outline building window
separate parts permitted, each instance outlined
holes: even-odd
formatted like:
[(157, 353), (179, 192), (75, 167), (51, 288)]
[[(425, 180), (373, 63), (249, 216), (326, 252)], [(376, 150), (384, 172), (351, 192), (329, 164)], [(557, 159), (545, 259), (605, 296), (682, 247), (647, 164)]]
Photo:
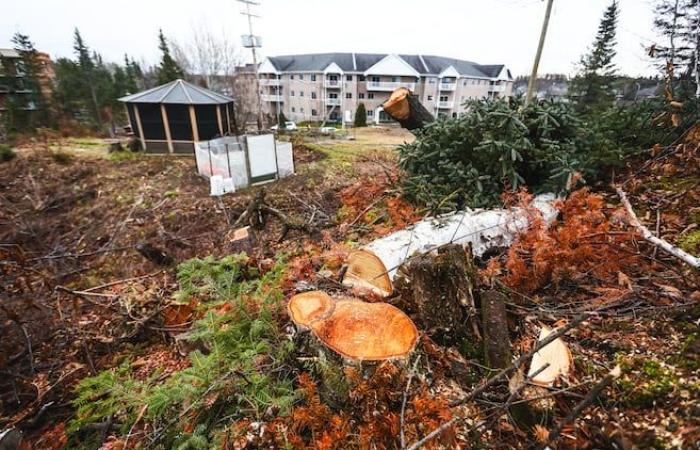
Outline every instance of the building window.
[(366, 79), (364, 75), (359, 75), (358, 78), (359, 81), (364, 82)]
[(374, 97), (374, 93), (367, 93), (367, 98), (369, 99), (373, 99)]
[(304, 107), (300, 108), (300, 113), (304, 113), (304, 108), (302, 108)]
[(304, 97), (304, 91), (300, 91), (300, 95), (298, 96), (303, 97)]
[(398, 77), (395, 77), (395, 76), (391, 78), (392, 83), (393, 82), (397, 82), (398, 81)]
[(317, 97), (317, 96), (316, 92), (311, 92), (311, 97), (312, 99), (316, 99)]
[(295, 79), (295, 77), (292, 73), (292, 75), (290, 75), (290, 79), (293, 80)]
[(328, 98), (335, 99), (339, 98), (337, 93), (329, 93), (329, 94)]
[(428, 95), (427, 98), (428, 101), (432, 101), (433, 100), (433, 96), (432, 95)]
[(316, 109), (312, 109), (311, 111), (311, 115), (313, 116), (317, 116), (317, 111)]
[(346, 77), (346, 81), (351, 81), (353, 80), (353, 76), (351, 75), (347, 75)]
[(435, 84), (435, 79), (431, 78), (430, 80), (429, 78), (429, 84)]
[(358, 93), (358, 97), (359, 99), (363, 99), (365, 98), (365, 94), (363, 93)]
[(345, 98), (348, 99), (352, 99), (352, 93), (346, 93), (346, 94)]
[(440, 96), (440, 101), (443, 102), (447, 102), (448, 100), (448, 96)]
[(295, 107), (292, 107), (291, 110), (292, 114), (293, 113), (297, 112), (295, 111)]
[(369, 117), (373, 117), (374, 113), (374, 111), (372, 110), (367, 110), (367, 116)]
[(316, 75), (314, 74), (313, 73), (310, 77), (311, 81), (316, 81)]
[(295, 96), (295, 91), (291, 90), (290, 93), (290, 95), (291, 97)]
[(300, 74), (299, 77), (300, 80), (304, 80), (304, 75), (302, 74)]
[(463, 86), (466, 86), (467, 85), (467, 81), (465, 81), (467, 80), (463, 81)]
[(380, 77), (378, 76), (372, 76), (371, 79), (372, 82), (377, 83), (380, 81)]
[(452, 113), (452, 118), (457, 118), (457, 113), (455, 112)]

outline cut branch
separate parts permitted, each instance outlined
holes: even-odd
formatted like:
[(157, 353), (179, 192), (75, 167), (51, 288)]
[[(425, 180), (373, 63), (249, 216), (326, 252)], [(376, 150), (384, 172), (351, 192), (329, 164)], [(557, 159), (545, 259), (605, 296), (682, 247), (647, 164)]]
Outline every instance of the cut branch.
[(640, 232), (644, 239), (673, 256), (683, 261), (695, 269), (700, 269), (700, 259), (692, 255), (662, 239), (656, 236), (645, 226), (639, 221), (625, 192), (620, 186), (614, 186), (615, 189), (630, 218), (630, 223)]
[(390, 117), (399, 122), (402, 127), (411, 131), (417, 129), (419, 129), (434, 121), (434, 117), (421, 103), (417, 96), (412, 94), (410, 90), (404, 87), (401, 87), (393, 91), (390, 97), (382, 106), (384, 110)]

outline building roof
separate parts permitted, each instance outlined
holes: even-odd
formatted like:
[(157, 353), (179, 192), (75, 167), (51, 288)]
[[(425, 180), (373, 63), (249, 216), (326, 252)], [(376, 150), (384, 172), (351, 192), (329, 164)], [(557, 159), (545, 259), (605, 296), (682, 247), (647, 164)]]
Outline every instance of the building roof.
[(0, 57), (9, 58), (19, 58), (21, 55), (15, 49), (9, 48), (0, 48)]
[[(322, 72), (331, 64), (335, 63), (345, 72), (364, 72), (388, 56), (388, 54), (350, 53), (321, 53), (317, 54), (305, 54), (267, 57), (267, 59), (278, 72)], [(484, 78), (494, 78), (498, 77), (505, 65), (482, 65), (469, 61), (433, 55), (408, 55), (402, 54), (397, 56), (422, 75), (438, 75), (451, 66), (462, 76)], [(509, 77), (513, 77), (508, 72)]]
[(234, 101), (232, 98), (195, 85), (183, 80), (179, 79), (160, 86), (138, 93), (120, 98), (119, 101), (130, 103), (185, 104), (192, 105), (201, 105), (226, 104)]

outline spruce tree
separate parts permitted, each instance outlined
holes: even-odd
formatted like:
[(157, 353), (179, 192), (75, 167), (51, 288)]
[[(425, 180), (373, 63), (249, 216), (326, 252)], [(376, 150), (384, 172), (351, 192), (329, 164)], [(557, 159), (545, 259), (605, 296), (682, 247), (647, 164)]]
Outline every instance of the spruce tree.
[(22, 79), (13, 77), (13, 82), (5, 84), (12, 90), (30, 91), (29, 93), (10, 97), (16, 110), (15, 118), (17, 123), (12, 124), (9, 128), (16, 128), (16, 126), (26, 129), (32, 128), (38, 125), (46, 126), (48, 121), (47, 103), (43, 95), (41, 83), (42, 68), (38, 53), (28, 36), (17, 32), (12, 39), (15, 50), (20, 54), (23, 75)]
[(365, 105), (361, 102), (358, 106), (355, 114), (354, 121), (354, 127), (367, 127), (366, 117), (367, 117)]
[(97, 125), (101, 128), (102, 124), (100, 105), (97, 96), (97, 91), (95, 85), (95, 63), (88, 47), (83, 40), (79, 30), (75, 27), (74, 34), (74, 51), (78, 59), (77, 64), (82, 76), (82, 87), (86, 97), (89, 97), (93, 110), (93, 117)]
[(157, 76), (159, 84), (164, 84), (184, 77), (184, 73), (181, 67), (177, 63), (172, 56), (166, 39), (163, 34), (162, 30), (159, 30), (159, 48), (162, 53), (161, 61), (158, 70)]
[(584, 112), (599, 111), (612, 105), (614, 98), (612, 87), (615, 75), (615, 67), (613, 60), (616, 55), (616, 35), (619, 12), (618, 0), (613, 0), (606, 10), (599, 26), (597, 34), (590, 51), (582, 57), (580, 63), (581, 69), (571, 83), (570, 94), (577, 103), (580, 110)]

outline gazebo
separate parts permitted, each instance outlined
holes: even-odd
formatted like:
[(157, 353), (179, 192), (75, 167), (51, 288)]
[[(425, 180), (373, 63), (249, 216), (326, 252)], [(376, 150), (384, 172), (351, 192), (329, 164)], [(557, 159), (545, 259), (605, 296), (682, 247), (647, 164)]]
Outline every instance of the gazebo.
[(138, 93), (118, 99), (125, 103), (131, 127), (140, 139), (143, 148), (149, 153), (193, 153), (195, 142), (208, 140), (231, 133), (231, 120), (233, 116), (233, 99), (228, 97), (179, 79), (169, 83)]

